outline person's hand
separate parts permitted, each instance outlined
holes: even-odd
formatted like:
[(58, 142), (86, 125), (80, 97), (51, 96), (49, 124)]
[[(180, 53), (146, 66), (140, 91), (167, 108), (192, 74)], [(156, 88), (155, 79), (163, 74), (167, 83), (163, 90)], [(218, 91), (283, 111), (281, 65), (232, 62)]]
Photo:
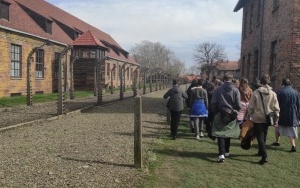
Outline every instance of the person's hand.
[(277, 122), (276, 124), (273, 125), (276, 129), (278, 126)]

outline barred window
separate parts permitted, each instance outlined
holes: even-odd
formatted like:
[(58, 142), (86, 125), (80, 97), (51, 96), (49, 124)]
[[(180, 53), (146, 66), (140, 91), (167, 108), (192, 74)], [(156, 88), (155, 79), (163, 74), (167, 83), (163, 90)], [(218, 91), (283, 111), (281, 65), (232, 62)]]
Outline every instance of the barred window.
[(12, 44), (11, 47), (11, 77), (13, 77), (20, 78), (21, 76), (21, 46)]
[(36, 78), (43, 78), (44, 76), (44, 50), (40, 49), (39, 48), (36, 52)]

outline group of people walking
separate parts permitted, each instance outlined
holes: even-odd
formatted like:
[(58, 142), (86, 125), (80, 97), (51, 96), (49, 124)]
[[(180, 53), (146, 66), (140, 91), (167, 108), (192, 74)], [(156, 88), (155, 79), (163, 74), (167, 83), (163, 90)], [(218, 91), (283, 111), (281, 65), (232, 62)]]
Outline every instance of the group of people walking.
[(171, 117), (170, 128), (171, 126), (171, 137), (175, 140), (177, 136), (177, 131), (180, 120), (181, 113), (184, 108), (184, 99), (189, 110), (190, 124), (191, 130), (195, 135), (197, 141), (204, 136), (204, 125), (206, 125), (206, 131), (211, 139), (217, 139), (218, 145), (218, 162), (223, 163), (228, 156), (229, 158), (231, 138), (238, 138), (244, 122), (249, 120), (253, 123), (254, 133), (258, 143), (258, 151), (257, 155), (261, 157), (258, 163), (262, 165), (269, 161), (266, 149), (266, 142), (269, 125), (267, 121), (268, 114), (273, 114), (273, 122), (270, 124), (275, 127), (275, 142), (271, 145), (276, 146), (280, 146), (280, 136), (286, 136), (290, 138), (291, 148), (290, 152), (296, 152), (296, 148), (295, 139), (298, 138), (298, 132), (300, 109), (300, 101), (299, 94), (291, 85), (291, 81), (287, 78), (282, 80), (282, 87), (275, 93), (270, 86), (270, 75), (263, 75), (258, 82), (253, 82), (249, 84), (247, 79), (243, 78), (236, 80), (229, 74), (225, 74), (222, 81), (219, 80), (214, 77), (211, 81), (201, 79), (197, 80), (193, 80), (186, 92), (180, 89), (179, 84), (177, 80), (173, 80), (173, 87), (166, 92), (163, 97), (168, 100), (167, 106), (170, 111)]

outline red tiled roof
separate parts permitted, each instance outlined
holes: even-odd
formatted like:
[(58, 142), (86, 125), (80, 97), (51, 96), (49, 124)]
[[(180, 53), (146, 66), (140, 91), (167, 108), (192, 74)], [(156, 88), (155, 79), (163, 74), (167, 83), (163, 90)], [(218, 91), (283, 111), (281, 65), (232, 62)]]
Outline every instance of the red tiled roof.
[[(127, 53), (110, 35), (81, 20), (70, 14), (47, 2), (43, 0), (4, 0), (10, 4), (9, 9), (9, 21), (4, 20), (0, 18), (0, 25), (23, 32), (38, 36), (39, 37), (44, 38), (61, 43), (69, 45), (73, 43), (73, 39), (66, 33), (62, 27), (62, 25), (67, 28), (82, 33), (89, 31), (93, 34), (95, 38), (99, 39), (101, 43), (104, 41), (113, 46), (114, 46)], [(52, 34), (46, 33), (39, 25), (30, 15), (32, 12), (52, 22)], [(106, 54), (108, 55), (128, 62), (127, 56), (122, 53), (117, 54), (115, 51), (111, 50)]]
[(220, 62), (216, 63), (215, 68), (218, 70), (228, 70), (226, 71), (233, 70), (237, 70), (238, 68), (238, 61), (226, 61), (224, 62)]
[(100, 40), (95, 37), (93, 33), (89, 30), (87, 31), (78, 37), (72, 44), (72, 45), (81, 46), (96, 46), (105, 47), (105, 46)]

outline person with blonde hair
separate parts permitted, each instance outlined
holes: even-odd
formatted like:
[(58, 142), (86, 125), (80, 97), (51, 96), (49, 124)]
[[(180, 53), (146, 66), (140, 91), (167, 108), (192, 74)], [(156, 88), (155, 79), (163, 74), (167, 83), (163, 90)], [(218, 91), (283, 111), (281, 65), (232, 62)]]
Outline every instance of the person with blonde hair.
[(238, 114), (237, 119), (240, 126), (247, 118), (247, 110), (249, 103), (249, 101), (253, 92), (249, 85), (248, 86), (248, 81), (247, 79), (242, 77), (241, 79), (240, 77), (240, 83), (238, 88), (240, 92), (241, 98), (241, 109)]

